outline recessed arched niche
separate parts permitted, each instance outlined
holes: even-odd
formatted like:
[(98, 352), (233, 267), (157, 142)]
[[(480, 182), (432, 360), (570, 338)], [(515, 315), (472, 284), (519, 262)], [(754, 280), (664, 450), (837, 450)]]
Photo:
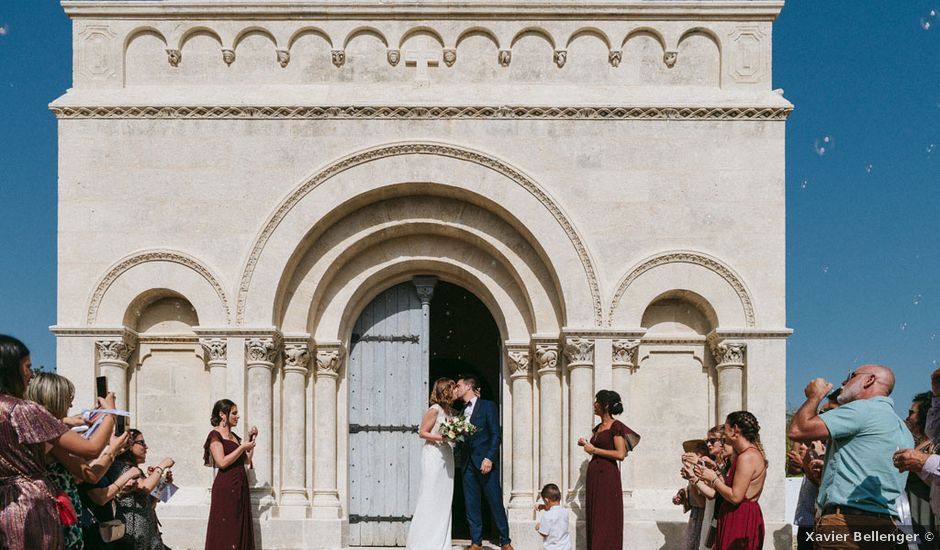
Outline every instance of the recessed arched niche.
[(646, 334), (651, 336), (670, 335), (692, 335), (705, 336), (717, 326), (717, 318), (712, 308), (705, 299), (697, 294), (688, 291), (676, 290), (659, 296), (645, 309), (640, 326), (647, 329)]

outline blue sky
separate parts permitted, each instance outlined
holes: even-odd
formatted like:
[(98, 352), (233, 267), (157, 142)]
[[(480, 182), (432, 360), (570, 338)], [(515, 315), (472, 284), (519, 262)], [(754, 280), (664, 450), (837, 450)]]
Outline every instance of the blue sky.
[[(895, 396), (899, 410), (905, 411), (913, 393), (929, 389), (929, 372), (940, 364), (940, 16), (940, 0), (894, 2), (793, 0), (786, 5), (774, 28), (774, 83), (797, 108), (787, 123), (788, 325), (796, 331), (788, 343), (788, 403), (797, 407), (802, 401), (802, 388), (815, 375), (838, 381), (853, 367), (865, 362), (881, 362), (895, 368), (899, 381)], [(4, 248), (0, 271), (0, 333), (14, 333), (32, 347), (34, 364), (52, 367), (55, 363), (54, 339), (46, 328), (55, 323), (56, 261), (56, 122), (45, 106), (70, 86), (71, 54), (70, 23), (56, 1), (3, 2), (0, 8), (0, 198), (3, 206), (0, 227)]]

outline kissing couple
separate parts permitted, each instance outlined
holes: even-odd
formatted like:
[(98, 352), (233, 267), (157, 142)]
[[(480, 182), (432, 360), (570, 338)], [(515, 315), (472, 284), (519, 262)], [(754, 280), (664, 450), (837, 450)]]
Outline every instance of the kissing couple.
[[(412, 518), (406, 545), (409, 550), (451, 550), (452, 503), (455, 473), (460, 477), (464, 491), (467, 519), (471, 534), (471, 550), (482, 550), (483, 531), (482, 516), (482, 503), (486, 500), (499, 533), (499, 540), (502, 550), (512, 550), (506, 513), (503, 505), (498, 461), (501, 437), (497, 407), (494, 402), (480, 399), (478, 379), (472, 376), (464, 376), (455, 381), (448, 378), (441, 378), (434, 382), (428, 408), (423, 417), (419, 430), (419, 437), (425, 441), (421, 451), (421, 473), (416, 508)], [(442, 434), (441, 425), (452, 426), (457, 416), (461, 416), (473, 427), (468, 435), (454, 437), (454, 431)], [(465, 403), (462, 411), (458, 412), (454, 404)], [(455, 464), (455, 446), (458, 458)]]

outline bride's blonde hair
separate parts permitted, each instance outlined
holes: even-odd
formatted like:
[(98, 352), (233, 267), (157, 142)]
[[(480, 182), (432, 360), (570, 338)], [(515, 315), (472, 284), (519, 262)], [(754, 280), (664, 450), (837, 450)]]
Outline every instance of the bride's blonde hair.
[(429, 400), (429, 405), (438, 404), (446, 410), (450, 410), (454, 401), (454, 389), (457, 383), (453, 380), (445, 377), (437, 379), (434, 383), (432, 391)]

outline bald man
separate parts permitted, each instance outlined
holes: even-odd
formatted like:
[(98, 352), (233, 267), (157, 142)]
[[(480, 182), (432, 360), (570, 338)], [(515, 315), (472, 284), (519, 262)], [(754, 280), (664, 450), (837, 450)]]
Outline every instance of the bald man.
[(805, 389), (806, 401), (793, 417), (788, 433), (791, 440), (808, 443), (818, 439), (830, 439), (825, 458), (825, 466), (817, 500), (821, 514), (812, 532), (807, 535), (819, 549), (875, 549), (894, 550), (897, 537), (895, 500), (904, 492), (908, 473), (899, 471), (892, 462), (895, 451), (913, 446), (913, 437), (902, 419), (895, 414), (893, 401), (890, 397), (895, 381), (893, 371), (881, 365), (863, 365), (848, 374), (842, 385), (838, 408), (817, 415), (819, 405), (832, 388), (832, 384), (821, 378), (813, 379)]

